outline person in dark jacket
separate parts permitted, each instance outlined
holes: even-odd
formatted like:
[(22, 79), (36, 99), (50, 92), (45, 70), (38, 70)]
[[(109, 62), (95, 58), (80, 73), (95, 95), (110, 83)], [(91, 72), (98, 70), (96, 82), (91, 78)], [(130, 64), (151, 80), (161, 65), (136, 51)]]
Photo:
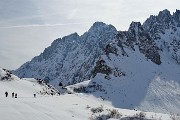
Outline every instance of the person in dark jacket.
[(14, 98), (14, 91), (12, 94), (12, 98)]
[(15, 98), (17, 98), (17, 93), (15, 93)]
[(36, 94), (34, 94), (34, 98), (36, 98)]
[(7, 98), (8, 96), (8, 92), (6, 90), (5, 95)]

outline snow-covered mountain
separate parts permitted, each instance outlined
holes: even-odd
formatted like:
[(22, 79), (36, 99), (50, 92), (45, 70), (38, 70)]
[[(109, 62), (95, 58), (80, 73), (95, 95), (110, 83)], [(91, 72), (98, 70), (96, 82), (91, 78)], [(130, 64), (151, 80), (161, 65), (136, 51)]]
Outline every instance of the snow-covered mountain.
[(28, 62), (23, 65), (17, 70), (14, 73), (20, 77), (31, 77), (40, 78), (48, 81), (53, 82), (54, 85), (58, 85), (60, 81), (64, 84), (69, 85), (67, 84), (72, 84), (80, 82), (91, 77), (91, 72), (97, 58), (103, 53), (103, 49), (115, 36), (117, 32), (117, 30), (111, 25), (107, 25), (101, 22), (97, 22), (93, 24), (93, 25), (89, 30), (89, 31), (80, 36), (76, 33), (74, 33), (61, 39), (60, 38), (54, 41), (51, 46), (45, 49), (43, 53), (38, 56), (34, 58), (29, 62)]
[(138, 22), (132, 22), (128, 30), (129, 31), (117, 31), (116, 28), (111, 25), (107, 25), (101, 22), (96, 22), (87, 32), (80, 36), (76, 33), (70, 35), (54, 41), (51, 46), (45, 49), (43, 53), (24, 64), (18, 69), (13, 72), (20, 77), (33, 77), (47, 80), (57, 88), (58, 88), (60, 81), (64, 87), (65, 86), (81, 82), (90, 79), (90, 82), (77, 88), (72, 88), (77, 92), (85, 92), (112, 102), (112, 104), (116, 107), (132, 109), (136, 108), (141, 110), (167, 113), (171, 112), (176, 113), (180, 110), (180, 72), (179, 74), (180, 69), (179, 65), (180, 61), (180, 11), (178, 10), (171, 15), (168, 10), (163, 10), (156, 16), (150, 16), (142, 25)]
[(156, 43), (156, 45), (159, 49), (159, 51), (165, 53), (165, 52), (171, 56), (177, 63), (178, 65), (180, 61), (180, 50), (179, 52), (180, 46), (180, 10), (176, 10), (176, 11), (172, 16), (168, 10), (164, 10), (164, 11), (159, 12), (158, 16), (151, 16), (144, 22), (143, 26), (144, 30), (148, 32), (151, 37)]

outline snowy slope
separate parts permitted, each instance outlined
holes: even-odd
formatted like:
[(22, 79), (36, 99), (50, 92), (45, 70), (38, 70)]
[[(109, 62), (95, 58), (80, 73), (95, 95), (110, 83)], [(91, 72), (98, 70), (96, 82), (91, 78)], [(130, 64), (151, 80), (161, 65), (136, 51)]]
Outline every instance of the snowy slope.
[[(104, 101), (102, 99), (93, 97), (92, 95), (82, 94), (64, 94), (59, 96), (55, 95), (56, 96), (43, 95), (37, 94), (36, 98), (33, 97), (33, 93), (42, 90), (42, 86), (38, 84), (37, 83), (34, 79), (20, 79), (14, 76), (13, 75), (13, 80), (0, 80), (0, 89), (1, 87), (0, 94), (0, 115), (2, 120), (37, 120), (61, 120), (59, 119), (68, 120), (82, 120), (95, 119), (100, 116), (100, 117), (104, 118), (110, 115), (110, 111), (115, 110), (119, 112), (117, 113), (120, 113), (122, 119), (124, 119), (130, 117), (135, 117), (135, 115), (140, 113), (140, 111), (129, 110), (123, 109), (114, 108), (111, 104), (110, 102)], [(149, 113), (147, 112), (145, 116), (145, 118), (150, 119), (158, 119), (169, 120), (170, 116), (166, 114), (153, 113)], [(5, 91), (8, 91), (9, 93), (13, 92), (17, 92), (18, 94), (18, 98), (11, 98), (11, 94), (6, 98), (4, 94)], [(94, 107), (95, 111), (97, 107), (102, 108), (102, 112), (93, 113), (92, 110)], [(0, 77), (4, 76), (7, 72), (0, 68)]]
[[(83, 92), (92, 94), (97, 97), (101, 97), (106, 100), (111, 101), (114, 106), (116, 107), (129, 109), (133, 109), (135, 108), (146, 111), (158, 112), (169, 113), (179, 113), (180, 109), (180, 97), (179, 68), (176, 64), (170, 64), (166, 63), (161, 65), (161, 67), (148, 61), (143, 61), (144, 57), (140, 53), (136, 54), (132, 53), (134, 54), (129, 54), (128, 53), (129, 57), (124, 58), (111, 54), (107, 57), (102, 55), (102, 58), (111, 69), (116, 69), (117, 71), (121, 71), (118, 77), (118, 72), (112, 72), (115, 74), (105, 75), (107, 74), (98, 73), (83, 90), (74, 90), (77, 92)], [(122, 75), (121, 73), (122, 72), (126, 75)], [(129, 60), (133, 58), (133, 61)]]
[[(50, 95), (52, 93), (53, 95), (58, 94), (58, 90), (56, 90), (53, 86), (49, 85), (43, 81), (42, 80), (38, 80), (33, 78), (25, 78), (21, 79), (14, 75), (9, 71), (5, 69), (0, 68), (0, 77), (1, 85), (1, 89), (8, 91), (10, 95), (10, 97), (12, 92), (17, 93), (19, 94), (17, 95), (23, 98), (24, 97), (31, 97), (34, 95), (32, 94), (45, 95)], [(4, 93), (2, 93), (6, 91), (0, 91), (1, 95), (0, 95), (1, 97), (4, 96)], [(19, 91), (13, 91), (13, 89), (17, 90)]]

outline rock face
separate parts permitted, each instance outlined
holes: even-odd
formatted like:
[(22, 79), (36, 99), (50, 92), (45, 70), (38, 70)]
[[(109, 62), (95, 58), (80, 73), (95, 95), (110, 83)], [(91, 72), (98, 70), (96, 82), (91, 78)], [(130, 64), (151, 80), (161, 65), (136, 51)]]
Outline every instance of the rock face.
[(118, 32), (118, 33), (116, 37), (117, 41), (118, 41), (118, 45), (122, 47), (124, 45), (133, 50), (135, 50), (135, 46), (137, 46), (138, 47), (140, 52), (145, 55), (146, 58), (149, 59), (156, 64), (160, 65), (161, 63), (160, 56), (158, 52), (158, 47), (156, 47), (156, 45), (153, 39), (152, 40), (148, 33), (144, 30), (142, 25), (140, 24), (142, 23), (136, 22), (132, 22), (128, 31), (125, 31), (121, 32), (123, 31)]
[(10, 71), (2, 68), (0, 68), (0, 81), (10, 81), (16, 79), (14, 78), (18, 78), (17, 77), (13, 75)]
[(164, 10), (160, 12), (159, 12), (158, 16), (151, 16), (144, 22), (143, 26), (144, 30), (148, 32), (150, 36), (156, 43), (156, 45), (160, 51), (164, 52), (166, 51), (169, 55), (170, 56), (179, 64), (180, 62), (179, 50), (180, 46), (180, 10), (176, 10), (176, 11), (172, 16), (168, 10)]
[[(127, 57), (131, 54), (135, 52), (139, 52), (144, 56), (141, 60), (149, 60), (157, 65), (162, 65), (164, 58), (164, 54), (168, 54), (169, 59), (173, 59), (176, 63), (180, 63), (180, 28), (179, 30), (180, 22), (180, 12), (178, 9), (172, 16), (168, 10), (163, 10), (156, 16), (151, 16), (142, 25), (138, 22), (132, 22), (128, 30), (129, 31), (117, 31), (116, 28), (111, 25), (106, 25), (105, 23), (99, 22), (94, 23), (92, 27), (85, 33), (81, 37), (76, 33), (57, 39), (52, 43), (50, 47), (46, 48), (40, 55), (35, 57), (30, 61), (24, 64), (18, 69), (13, 73), (20, 77), (32, 77), (46, 80), (57, 87), (60, 82), (64, 85), (68, 85), (77, 83), (94, 77), (97, 73), (114, 74), (117, 69), (118, 73), (116, 74), (121, 74), (126, 75), (122, 70), (118, 70), (120, 68), (109, 68), (106, 64), (105, 60), (102, 59), (102, 55), (108, 56), (111, 54), (115, 54), (116, 56)], [(107, 68), (104, 72), (104, 67)], [(104, 61), (102, 66), (102, 61)]]

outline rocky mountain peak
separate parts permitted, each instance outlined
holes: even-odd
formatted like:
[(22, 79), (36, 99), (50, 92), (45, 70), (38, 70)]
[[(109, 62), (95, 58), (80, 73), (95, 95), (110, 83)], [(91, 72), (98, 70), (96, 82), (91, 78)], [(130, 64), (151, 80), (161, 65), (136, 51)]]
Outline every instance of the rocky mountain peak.
[(127, 30), (130, 32), (137, 35), (138, 32), (142, 32), (143, 30), (143, 28), (140, 22), (132, 22), (130, 25), (129, 29)]
[(102, 22), (95, 22), (88, 31), (88, 33), (92, 34), (97, 35), (102, 32), (106, 31), (113, 32), (117, 31), (115, 27), (111, 25), (108, 25)]
[(179, 27), (180, 25), (180, 10), (176, 10), (176, 12), (171, 15), (170, 10), (169, 12), (166, 8), (165, 10), (158, 12), (160, 13), (156, 16), (152, 15), (143, 23), (143, 27), (144, 29), (152, 34), (158, 33), (162, 33), (164, 34), (165, 29), (169, 29), (173, 27), (177, 27), (175, 26)]
[(159, 12), (158, 17), (162, 18), (166, 17), (170, 17), (171, 15), (169, 10), (165, 9), (165, 10)]
[(106, 26), (107, 26), (105, 23), (101, 22), (95, 22), (88, 31), (89, 32), (93, 33), (96, 32), (100, 31)]
[(173, 14), (175, 15), (171, 15), (170, 12), (170, 10), (169, 12), (166, 8), (165, 10), (159, 12), (159, 14), (154, 16), (152, 14), (143, 24), (143, 26), (144, 30), (148, 32), (153, 39), (157, 40), (161, 38), (160, 35), (161, 34), (165, 34), (165, 30), (167, 29), (171, 29), (172, 28), (173, 30), (176, 25), (177, 27), (177, 22), (178, 24), (177, 20), (175, 20), (173, 16), (177, 16), (176, 17), (176, 19), (178, 19), (178, 15), (176, 14), (179, 12), (175, 13)]
[(95, 22), (90, 29), (94, 29), (95, 27), (95, 29), (101, 27), (106, 26), (106, 24), (102, 22), (98, 22), (100, 21), (96, 22)]
[(130, 25), (129, 29), (136, 28), (141, 28), (142, 27), (140, 22), (135, 22), (133, 21)]
[(173, 15), (174, 20), (177, 24), (177, 27), (180, 27), (180, 10), (176, 10), (175, 14), (174, 12)]
[(74, 32), (76, 33), (73, 33), (67, 36), (63, 37), (63, 39), (77, 39), (75, 38), (79, 37), (78, 33)]
[(158, 16), (157, 17), (158, 22), (162, 24), (162, 25), (166, 25), (173, 24), (172, 17), (171, 13), (170, 15), (170, 10), (169, 12), (166, 8), (165, 10), (159, 12)]
[(106, 44), (107, 46), (107, 43), (108, 41), (113, 39), (115, 36), (117, 32), (116, 28), (114, 26), (106, 24), (102, 22), (95, 22), (88, 31), (89, 32), (84, 33), (81, 37), (83, 41), (84, 45), (85, 46), (90, 49), (94, 49), (95, 46), (100, 46), (98, 47), (103, 48)]
[[(149, 59), (156, 64), (159, 65), (161, 64), (161, 61), (160, 56), (158, 52), (158, 49), (155, 44), (154, 40), (152, 40), (149, 34), (143, 28), (143, 27), (140, 22), (132, 22), (130, 26), (128, 31), (122, 31), (118, 32), (117, 36), (115, 37), (119, 40), (118, 45), (118, 46), (122, 48), (122, 46), (126, 46), (130, 49), (134, 50), (135, 52), (135, 47), (136, 45), (139, 49), (140, 53), (144, 54), (147, 59)], [(123, 55), (125, 53), (123, 49), (122, 50)]]
[(180, 16), (180, 10), (176, 9), (176, 12), (172, 14), (175, 15)]

